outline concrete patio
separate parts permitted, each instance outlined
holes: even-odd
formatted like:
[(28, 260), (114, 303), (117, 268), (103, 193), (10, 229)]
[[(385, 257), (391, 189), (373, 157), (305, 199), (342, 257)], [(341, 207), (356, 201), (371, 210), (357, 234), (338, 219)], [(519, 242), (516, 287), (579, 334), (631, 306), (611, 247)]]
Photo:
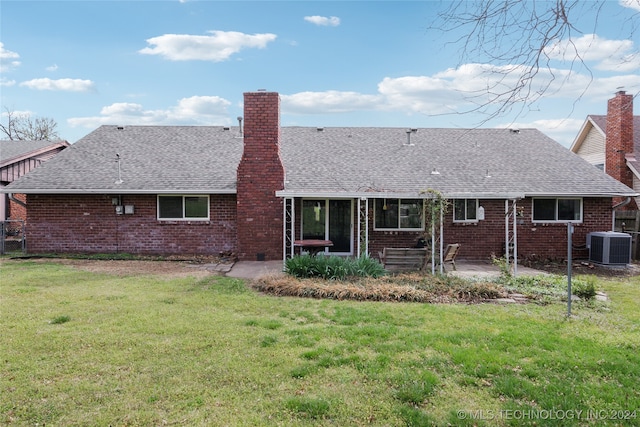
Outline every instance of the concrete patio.
[[(273, 274), (283, 274), (283, 261), (239, 261), (232, 264), (223, 264), (211, 269), (224, 274), (229, 277), (233, 277), (247, 279), (255, 279), (261, 276)], [(446, 265), (446, 272), (455, 276), (471, 278), (471, 277), (486, 278), (498, 277), (501, 274), (499, 268), (488, 261), (467, 261), (461, 260), (456, 262), (456, 270), (454, 271), (451, 265)], [(526, 275), (533, 276), (546, 273), (542, 271), (518, 265), (517, 275)]]

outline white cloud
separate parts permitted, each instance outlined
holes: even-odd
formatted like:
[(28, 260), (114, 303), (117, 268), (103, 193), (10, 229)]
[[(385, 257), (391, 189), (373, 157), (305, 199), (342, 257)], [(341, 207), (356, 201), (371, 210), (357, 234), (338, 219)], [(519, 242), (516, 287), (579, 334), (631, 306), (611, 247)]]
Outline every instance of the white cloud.
[[(497, 104), (507, 101), (512, 94), (512, 88), (516, 86), (519, 70), (519, 66), (495, 66), (487, 64), (472, 64), (463, 64), (457, 68), (450, 68), (429, 76), (407, 76), (396, 78), (385, 77), (378, 85), (378, 92), (384, 96), (389, 107), (395, 110), (400, 110), (423, 113), (428, 115), (439, 114), (450, 114), (473, 110), (484, 105)], [(543, 69), (539, 74), (540, 78), (545, 78), (545, 73)], [(556, 70), (556, 77), (562, 76), (562, 71)], [(535, 87), (534, 92), (539, 88)]]
[[(295, 114), (327, 114), (360, 111), (390, 111), (433, 116), (464, 113), (478, 109), (476, 113), (467, 113), (468, 118), (481, 122), (483, 112), (490, 115), (494, 104), (506, 103), (512, 108), (511, 114), (524, 113), (539, 107), (538, 103), (546, 99), (561, 99), (574, 101), (585, 98), (602, 99), (604, 103), (615, 91), (617, 87), (635, 88), (640, 87), (640, 74), (627, 74), (608, 77), (595, 77), (564, 69), (541, 69), (531, 87), (531, 92), (522, 92), (520, 98), (510, 99), (520, 73), (517, 66), (494, 66), (486, 64), (465, 64), (457, 68), (452, 68), (430, 75), (386, 77), (378, 84), (377, 93), (369, 94), (347, 91), (302, 92), (289, 95), (281, 95), (283, 111)], [(559, 134), (561, 127), (557, 122), (553, 131), (549, 130), (549, 134)], [(545, 122), (545, 129), (551, 129), (551, 122)], [(567, 126), (570, 122), (563, 120), (561, 126)]]
[[(27, 110), (13, 110), (12, 109), (11, 114), (16, 117), (28, 117), (33, 115), (35, 114), (31, 111)], [(4, 110), (0, 112), (0, 116), (3, 117), (7, 117), (9, 113), (5, 110)]]
[(197, 118), (201, 118), (206, 119), (200, 121), (206, 121), (208, 117), (224, 116), (227, 112), (227, 108), (232, 104), (225, 99), (217, 96), (192, 96), (194, 97), (180, 99), (177, 106), (172, 109), (172, 115), (178, 118), (188, 119)]
[(57, 64), (54, 64), (48, 67), (46, 67), (46, 70), (49, 71), (54, 72), (52, 71), (57, 71), (58, 69), (58, 68)]
[(384, 78), (378, 85), (378, 92), (383, 95), (388, 108), (422, 113), (430, 115), (463, 112), (485, 105), (498, 104), (507, 101), (516, 110), (521, 106), (529, 105), (537, 99), (563, 99), (576, 100), (586, 97), (594, 97), (606, 100), (614, 93), (617, 87), (635, 88), (640, 87), (640, 74), (618, 74), (614, 76), (600, 77), (569, 70), (556, 68), (539, 70), (529, 90), (520, 93), (521, 98), (509, 99), (520, 75), (518, 66), (494, 66), (486, 64), (465, 64), (457, 68), (452, 68), (427, 76), (408, 76), (397, 78)]
[(319, 26), (340, 26), (340, 18), (333, 16), (327, 17), (315, 15), (313, 16), (305, 16), (304, 19), (306, 21)]
[(518, 129), (534, 128), (539, 130), (551, 138), (557, 141), (566, 147), (569, 147), (571, 143), (575, 138), (587, 117), (584, 119), (545, 119), (528, 122), (520, 122), (498, 125), (495, 127), (504, 128), (520, 128)]
[(610, 71), (629, 72), (636, 71), (640, 69), (640, 52), (633, 52), (635, 53), (625, 54), (610, 57), (605, 59), (598, 64), (596, 68), (603, 70)]
[(37, 79), (34, 79), (20, 83), (20, 85), (31, 89), (40, 90), (65, 91), (74, 92), (86, 92), (94, 89), (94, 84), (91, 80), (73, 79), (65, 78), (67, 79), (57, 79), (57, 80), (46, 78), (41, 78)]
[(142, 105), (133, 103), (115, 103), (101, 109), (100, 114), (104, 116), (114, 117), (131, 116), (139, 117), (145, 115)]
[(194, 96), (187, 98), (180, 99), (176, 105), (165, 110), (146, 110), (141, 104), (133, 103), (116, 103), (103, 107), (99, 116), (70, 118), (66, 121), (73, 127), (79, 127), (94, 128), (104, 124), (137, 125), (228, 125), (229, 121), (227, 108), (232, 104), (228, 101), (216, 96)]
[(456, 92), (456, 88), (452, 84), (450, 77), (435, 75), (433, 76), (406, 76), (398, 78), (393, 78), (385, 77), (378, 85), (378, 92), (383, 95), (388, 105), (393, 109), (403, 110), (414, 112), (432, 113), (441, 112), (453, 112), (455, 109), (455, 105), (461, 102), (461, 95)]
[(550, 58), (562, 61), (572, 61), (579, 59), (586, 61), (596, 62), (595, 68), (600, 70), (624, 72), (640, 69), (640, 56), (637, 50), (634, 49), (634, 42), (631, 40), (612, 40), (600, 37), (596, 34), (586, 34), (579, 38), (575, 39), (567, 39), (560, 41), (544, 51)]
[(324, 92), (302, 92), (291, 95), (281, 95), (281, 101), (284, 109), (291, 113), (307, 114), (328, 113), (341, 113), (359, 110), (369, 110), (374, 109), (384, 100), (378, 95), (368, 95), (355, 92), (326, 91)]
[(6, 72), (11, 71), (19, 66), (22, 62), (18, 61), (19, 55), (15, 52), (9, 51), (4, 48), (4, 44), (0, 41), (0, 72)]
[(159, 55), (174, 61), (201, 60), (218, 62), (227, 60), (234, 54), (245, 48), (265, 48), (268, 43), (274, 41), (277, 36), (269, 33), (252, 35), (239, 32), (209, 31), (213, 35), (205, 36), (178, 34), (168, 34), (147, 39), (146, 42), (153, 47), (147, 47), (138, 51), (140, 54)]
[(624, 7), (627, 8), (634, 9), (632, 10), (640, 11), (640, 0), (619, 0), (619, 4)]
[(8, 87), (13, 86), (17, 83), (16, 82), (15, 80), (9, 80), (3, 77), (0, 77), (0, 86)]

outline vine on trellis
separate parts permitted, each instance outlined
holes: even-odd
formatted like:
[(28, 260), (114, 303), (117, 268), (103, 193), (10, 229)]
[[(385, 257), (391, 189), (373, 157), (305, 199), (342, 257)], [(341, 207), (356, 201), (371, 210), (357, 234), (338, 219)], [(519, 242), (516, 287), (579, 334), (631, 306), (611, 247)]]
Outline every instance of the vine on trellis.
[(434, 260), (440, 260), (440, 245), (441, 235), (440, 231), (441, 221), (449, 210), (450, 202), (440, 191), (433, 189), (422, 190), (421, 193), (429, 195), (423, 199), (424, 229), (422, 238), (426, 241), (427, 245), (431, 248), (432, 258), (432, 272), (435, 267)]

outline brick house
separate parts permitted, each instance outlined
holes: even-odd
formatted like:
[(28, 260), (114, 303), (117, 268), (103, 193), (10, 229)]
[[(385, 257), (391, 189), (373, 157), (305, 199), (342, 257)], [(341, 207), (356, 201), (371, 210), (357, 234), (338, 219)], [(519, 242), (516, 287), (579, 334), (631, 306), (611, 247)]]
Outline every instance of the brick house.
[[(618, 91), (607, 103), (607, 115), (589, 115), (586, 119), (570, 148), (570, 150), (622, 183), (640, 193), (640, 116), (633, 116), (633, 96), (622, 91)], [(620, 208), (626, 210), (637, 210), (640, 205), (640, 198), (636, 198)], [(614, 199), (614, 204), (625, 202), (627, 200)]]
[[(61, 151), (70, 145), (67, 141), (49, 141), (45, 140), (29, 141), (0, 140), (0, 189), (36, 168), (56, 155)], [(0, 195), (0, 221), (11, 220), (26, 220), (26, 196), (23, 194), (14, 194), (6, 193)]]
[(30, 252), (58, 252), (164, 254), (212, 254), (230, 250), (245, 260), (279, 260), (294, 254), (294, 239), (329, 239), (335, 244), (325, 251), (335, 255), (376, 254), (386, 246), (413, 247), (424, 230), (422, 202), (436, 191), (451, 201), (451, 207), (443, 216), (442, 243), (461, 243), (460, 258), (485, 259), (492, 254), (503, 254), (513, 241), (519, 256), (554, 258), (566, 255), (566, 222), (575, 223), (574, 243), (585, 244), (587, 232), (611, 230), (612, 198), (636, 196), (636, 192), (597, 169), (535, 129), (330, 128), (280, 127), (280, 102), (278, 93), (261, 91), (244, 94), (244, 127), (130, 126), (101, 126), (41, 168), (8, 186), (7, 191), (26, 193), (29, 219), (28, 238)]

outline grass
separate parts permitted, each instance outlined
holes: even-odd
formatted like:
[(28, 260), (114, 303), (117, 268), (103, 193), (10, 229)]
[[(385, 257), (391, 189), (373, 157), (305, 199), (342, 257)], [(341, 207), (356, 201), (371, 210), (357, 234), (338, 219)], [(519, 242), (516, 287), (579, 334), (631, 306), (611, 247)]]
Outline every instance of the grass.
[(347, 301), (269, 296), (257, 293), (240, 280), (222, 277), (167, 279), (156, 276), (121, 276), (83, 272), (51, 262), (3, 261), (0, 282), (0, 424), (75, 426), (112, 425), (237, 425), (241, 426), (394, 425), (640, 425), (640, 309), (640, 277), (625, 278), (618, 281), (600, 280), (597, 284), (611, 299), (607, 304), (575, 304), (572, 318), (566, 319), (566, 306), (559, 302), (544, 305), (440, 304)]

